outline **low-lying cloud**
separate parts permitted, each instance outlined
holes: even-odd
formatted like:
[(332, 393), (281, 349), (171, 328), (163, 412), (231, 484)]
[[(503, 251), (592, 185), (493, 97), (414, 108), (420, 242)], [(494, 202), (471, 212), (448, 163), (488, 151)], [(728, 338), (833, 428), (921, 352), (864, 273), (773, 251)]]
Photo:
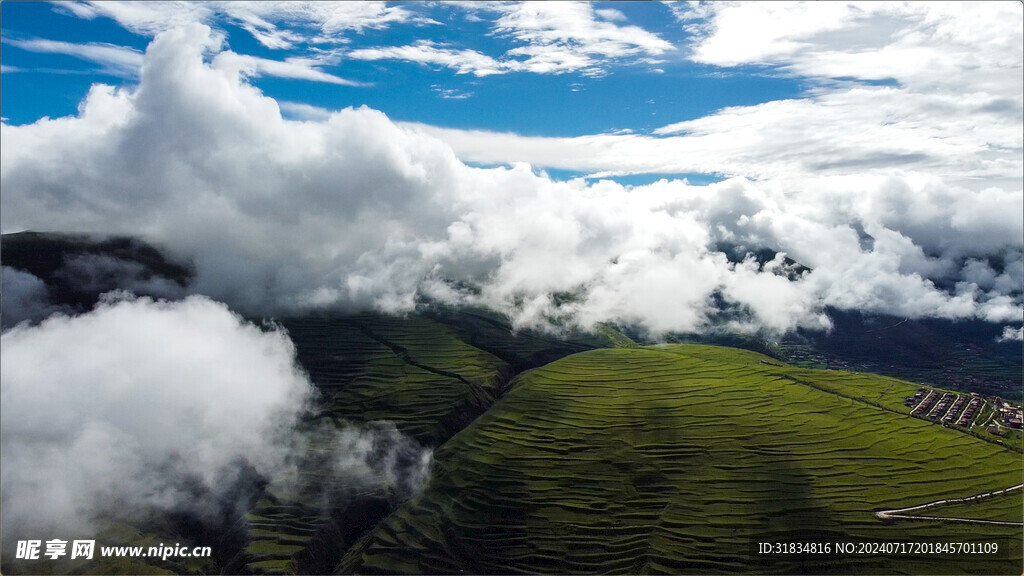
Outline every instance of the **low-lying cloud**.
[(1020, 342), (1024, 341), (1024, 327), (1013, 328), (1007, 325), (1004, 329), (1002, 334), (996, 340), (1000, 342), (1010, 342), (1015, 341)]
[[(951, 170), (931, 169), (946, 156), (930, 133), (902, 125), (899, 154), (923, 153), (928, 159), (892, 167), (876, 155), (869, 170), (853, 165), (811, 170), (806, 142), (767, 165), (761, 150), (750, 174), (734, 165), (735, 178), (701, 187), (677, 179), (634, 188), (611, 182), (555, 181), (523, 164), (488, 169), (465, 166), (449, 146), (421, 127), (398, 125), (376, 110), (350, 108), (307, 122), (283, 119), (280, 105), (251, 85), (236, 67), (218, 65), (221, 39), (201, 24), (162, 32), (147, 49), (137, 88), (92, 87), (77, 116), (2, 128), (3, 230), (46, 229), (139, 235), (194, 261), (197, 275), (189, 291), (205, 294), (248, 313), (298, 312), (321, 307), (410, 310), (425, 298), (457, 304), (487, 305), (510, 314), (517, 324), (629, 322), (655, 332), (705, 330), (723, 323), (740, 329), (780, 332), (798, 327), (828, 327), (827, 306), (914, 317), (971, 318), (1014, 323), (1021, 321), (1024, 193), (1003, 176), (1021, 162), (1005, 155), (984, 162), (1004, 167), (987, 186), (984, 171), (972, 173), (969, 187), (958, 163)], [(732, 109), (682, 127), (689, 133), (674, 140), (685, 149), (707, 144), (722, 158), (730, 155), (718, 124), (756, 113), (756, 108)], [(857, 98), (855, 90), (828, 99), (780, 104), (774, 108), (798, 107), (803, 125), (828, 127), (823, 104)], [(759, 248), (782, 252), (812, 269), (796, 274), (781, 257), (769, 262), (741, 258)], [(898, 98), (901, 94), (881, 88), (863, 91), (866, 98)], [(625, 145), (622, 156), (635, 157), (635, 149)]]
[[(91, 312), (78, 316), (54, 315), (35, 327), (24, 323), (3, 333), (0, 363), (2, 419), (2, 480), (2, 525), (5, 547), (20, 537), (95, 536), (95, 520), (131, 519), (148, 510), (175, 511), (211, 521), (224, 520), (209, 516), (232, 510), (239, 485), (253, 478), (285, 483), (310, 438), (295, 427), (313, 408), (314, 388), (295, 360), (295, 348), (283, 329), (252, 325), (220, 303), (196, 295), (173, 303), (122, 295), (108, 297)], [(398, 495), (408, 495), (421, 483), (429, 464), (429, 453), (385, 423), (331, 429), (333, 481), (369, 490), (395, 485)]]
[[(363, 494), (371, 493), (398, 501), (404, 500), (417, 492), (428, 478), (432, 462), (433, 450), (420, 444), (399, 431), (393, 422), (385, 421), (374, 421), (357, 425), (349, 423), (338, 425), (331, 421), (324, 420), (295, 434), (292, 439), (289, 465), (270, 478), (270, 491), (287, 498), (299, 495), (305, 504), (315, 504), (326, 510), (338, 508)], [(320, 500), (310, 503), (310, 497)]]
[(5, 328), (25, 321), (36, 322), (56, 313), (63, 312), (67, 313), (71, 311), (65, 306), (52, 303), (45, 282), (31, 273), (5, 266), (0, 271), (0, 321)]
[(123, 290), (136, 294), (142, 294), (159, 298), (179, 298), (184, 295), (182, 286), (175, 281), (164, 276), (154, 274), (139, 262), (102, 254), (91, 254), (85, 253), (67, 258), (61, 267), (55, 272), (54, 276), (81, 291), (97, 294), (114, 290)]
[(34, 529), (83, 530), (96, 515), (124, 508), (192, 509), (203, 505), (190, 485), (216, 501), (247, 465), (267, 475), (284, 461), (287, 436), (308, 404), (313, 391), (308, 379), (294, 361), (294, 347), (284, 332), (252, 326), (222, 305), (199, 296), (172, 303), (138, 299), (101, 303), (95, 311), (74, 318), (56, 314), (37, 326), (21, 325), (2, 335), (2, 501), (5, 538), (12, 528), (22, 534)]

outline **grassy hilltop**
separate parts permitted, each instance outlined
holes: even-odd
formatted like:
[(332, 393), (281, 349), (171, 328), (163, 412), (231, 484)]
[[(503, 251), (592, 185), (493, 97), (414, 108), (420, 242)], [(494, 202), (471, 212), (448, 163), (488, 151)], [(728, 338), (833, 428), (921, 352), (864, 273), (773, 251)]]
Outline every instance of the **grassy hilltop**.
[[(343, 572), (492, 573), (716, 572), (1017, 573), (1021, 567), (1021, 528), (929, 521), (881, 522), (873, 513), (1005, 488), (1022, 482), (1020, 454), (900, 412), (902, 398), (917, 386), (875, 376), (799, 369), (748, 351), (693, 344), (633, 349), (604, 349), (574, 355), (516, 377), (507, 396), (436, 452), (433, 475), (425, 491), (398, 510), (349, 551), (338, 570)], [(831, 555), (759, 556), (757, 542), (848, 542), (890, 541), (999, 543), (1000, 554), (967, 556)], [(1018, 497), (988, 500), (993, 517), (1022, 521)], [(842, 386), (844, 396), (828, 391)]]

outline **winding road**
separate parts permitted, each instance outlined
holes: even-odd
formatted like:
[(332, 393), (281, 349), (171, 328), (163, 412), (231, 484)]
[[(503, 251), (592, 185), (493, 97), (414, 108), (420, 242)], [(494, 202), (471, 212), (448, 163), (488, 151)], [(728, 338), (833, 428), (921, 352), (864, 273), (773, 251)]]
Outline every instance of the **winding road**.
[(908, 515), (903, 513), (946, 504), (954, 504), (975, 501), (1024, 488), (1024, 483), (1012, 487), (1000, 490), (963, 498), (941, 500), (911, 507), (889, 510), (877, 511), (874, 516), (883, 521), (900, 519), (907, 520), (921, 520), (946, 521), (1013, 526), (1023, 526), (1024, 522), (1013, 522), (963, 518)]

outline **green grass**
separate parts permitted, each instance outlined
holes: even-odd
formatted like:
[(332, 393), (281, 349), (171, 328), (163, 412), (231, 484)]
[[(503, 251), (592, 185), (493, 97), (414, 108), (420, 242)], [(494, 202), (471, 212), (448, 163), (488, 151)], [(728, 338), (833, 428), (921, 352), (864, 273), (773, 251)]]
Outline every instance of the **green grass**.
[(352, 317), (311, 317), (283, 321), (297, 347), (299, 359), (320, 391), (325, 412), (339, 419), (357, 422), (389, 419), (403, 432), (426, 444), (440, 445), (491, 405), (511, 372), (506, 363), (491, 354), (462, 342), (448, 327), (424, 318), (364, 315)]
[(289, 556), (301, 550), (303, 546), (293, 544), (289, 545), (267, 540), (255, 540), (246, 550), (255, 556)]
[[(389, 517), (347, 554), (340, 568), (357, 572), (495, 573), (794, 572), (1019, 573), (1021, 566), (1021, 529), (926, 522), (880, 523), (873, 512), (1008, 487), (1021, 482), (1020, 455), (969, 435), (899, 413), (909, 384), (882, 378), (798, 369), (752, 352), (706, 346), (678, 345), (637, 349), (605, 349), (574, 355), (517, 377), (504, 399), (436, 452), (434, 474), (426, 490)], [(805, 556), (767, 557), (756, 555), (756, 542), (823, 541), (1000, 542), (1000, 557)]]
[(595, 328), (595, 332), (608, 340), (612, 345), (611, 347), (626, 348), (638, 348), (640, 345), (623, 333), (606, 324), (598, 324)]
[[(365, 314), (354, 316), (310, 316), (282, 321), (297, 349), (298, 358), (319, 390), (323, 417), (309, 427), (331, 420), (364, 423), (377, 420), (391, 420), (399, 430), (427, 446), (439, 446), (491, 407), (512, 376), (512, 368), (500, 357), (466, 342), (463, 328), (483, 321), (479, 317), (452, 312), (445, 317), (448, 323), (421, 316), (400, 317)], [(241, 556), (240, 571), (292, 573), (310, 567), (299, 559), (304, 550), (317, 547), (316, 539), (331, 538), (331, 512), (336, 503), (346, 501), (346, 487), (330, 477), (330, 466), (322, 459), (333, 450), (329, 443), (314, 441), (298, 456), (300, 463), (290, 492), (271, 487), (246, 516), (249, 538)], [(539, 335), (514, 334), (496, 318), (489, 318), (487, 340), (519, 361), (562, 356), (586, 348)], [(384, 487), (377, 496), (386, 495)]]

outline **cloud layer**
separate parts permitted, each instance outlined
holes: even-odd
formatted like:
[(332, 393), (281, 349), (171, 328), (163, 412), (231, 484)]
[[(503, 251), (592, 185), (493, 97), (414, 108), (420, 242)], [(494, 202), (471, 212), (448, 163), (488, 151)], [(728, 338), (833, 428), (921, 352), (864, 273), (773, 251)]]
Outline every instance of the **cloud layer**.
[[(191, 289), (256, 314), (328, 306), (408, 311), (420, 298), (489, 305), (509, 313), (519, 323), (626, 321), (657, 331), (700, 331), (724, 322), (749, 330), (826, 326), (825, 306), (919, 317), (976, 318), (1007, 323), (1021, 320), (1022, 207), (1016, 134), (999, 127), (944, 139), (937, 111), (890, 129), (877, 115), (886, 113), (887, 98), (906, 111), (906, 94), (887, 87), (845, 89), (806, 99), (729, 110), (667, 129), (678, 137), (600, 136), (559, 141), (510, 138), (536, 157), (581, 159), (591, 170), (610, 170), (671, 156), (680, 170), (735, 174), (735, 178), (702, 187), (680, 180), (630, 188), (612, 182), (554, 181), (523, 164), (491, 169), (469, 168), (455, 154), (467, 148), (434, 128), (396, 124), (374, 109), (348, 109), (302, 122), (283, 120), (279, 104), (252, 87), (238, 68), (221, 65), (220, 39), (203, 25), (191, 25), (163, 33), (148, 48), (137, 89), (94, 86), (77, 116), (2, 128), (3, 227), (139, 234), (196, 261), (197, 279)], [(814, 270), (797, 277), (779, 259), (765, 263), (726, 257), (726, 244), (742, 253), (763, 248), (782, 251)], [(1008, 149), (965, 154), (982, 137)], [(769, 133), (781, 138), (777, 147), (764, 144)], [(854, 116), (848, 126), (840, 109)]]
[(168, 510), (200, 511), (228, 491), (246, 465), (267, 476), (284, 462), (285, 437), (309, 402), (313, 389), (294, 361), (294, 348), (284, 332), (262, 330), (242, 320), (225, 306), (199, 296), (176, 303), (159, 303), (146, 299), (107, 302), (90, 313), (75, 317), (56, 315), (34, 328), (23, 324), (2, 335), (3, 469), (3, 517), (5, 534), (61, 527), (68, 532), (84, 529), (97, 513), (146, 507)]
[(51, 303), (46, 285), (41, 279), (27, 272), (5, 266), (0, 271), (0, 319), (4, 328), (15, 325), (24, 321), (38, 321), (58, 312), (70, 313), (65, 307)]
[[(94, 520), (127, 519), (151, 509), (188, 513), (213, 522), (225, 519), (208, 517), (238, 505), (234, 491), (251, 474), (284, 486), (312, 438), (295, 426), (312, 408), (313, 386), (296, 362), (294, 347), (284, 330), (251, 325), (222, 304), (197, 296), (171, 303), (140, 299), (109, 298), (92, 312), (73, 317), (56, 314), (37, 326), (20, 325), (3, 333), (0, 363), (2, 418), (2, 504), (5, 547), (20, 537), (43, 538), (96, 535)], [(365, 490), (390, 486), (400, 497), (410, 494), (425, 477), (431, 454), (384, 422), (362, 427), (324, 425), (314, 431), (333, 446), (329, 465), (336, 485)]]

